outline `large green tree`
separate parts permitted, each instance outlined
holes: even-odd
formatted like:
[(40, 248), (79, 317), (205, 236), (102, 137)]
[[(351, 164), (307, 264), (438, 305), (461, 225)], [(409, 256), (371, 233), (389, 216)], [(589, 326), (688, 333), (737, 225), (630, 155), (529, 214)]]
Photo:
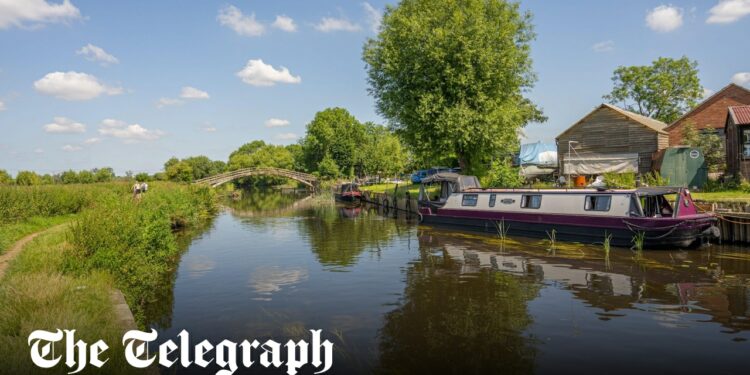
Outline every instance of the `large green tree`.
[(17, 175), (15, 180), (17, 185), (28, 186), (36, 185), (40, 185), (42, 181), (40, 176), (36, 173), (32, 171), (19, 171)]
[[(321, 162), (325, 160), (326, 170), (337, 169), (344, 175), (352, 176), (357, 172), (356, 168), (361, 166), (363, 155), (361, 147), (365, 141), (365, 127), (352, 115), (344, 108), (329, 108), (317, 113), (314, 118), (307, 126), (306, 136), (303, 140), (303, 151), (306, 169), (310, 171), (318, 171)], [(331, 160), (337, 168), (332, 168)]]
[(369, 175), (392, 176), (403, 171), (406, 165), (408, 157), (398, 137), (383, 126), (368, 122), (365, 125), (365, 142), (362, 148), (363, 154), (366, 156), (362, 158), (362, 170), (364, 174)]
[[(269, 167), (287, 169), (293, 169), (295, 164), (293, 152), (288, 148), (283, 146), (267, 144), (259, 140), (245, 144), (230, 154), (230, 156), (227, 166), (227, 170), (237, 170), (242, 168), (259, 167)], [(272, 177), (254, 177), (241, 179), (236, 184), (243, 185), (272, 185), (284, 183), (285, 179)]]
[(704, 94), (698, 76), (697, 62), (684, 57), (677, 59), (661, 57), (653, 61), (651, 65), (639, 66), (620, 66), (614, 72), (612, 78), (614, 85), (612, 92), (602, 97), (606, 100), (631, 111), (659, 120), (668, 124), (674, 121), (697, 104)]
[(524, 94), (536, 80), (530, 56), (530, 42), (534, 37), (530, 14), (521, 12), (518, 4), (500, 0), (402, 0), (397, 7), (388, 7), (383, 17), (381, 30), (377, 37), (366, 42), (363, 53), (368, 73), (369, 91), (375, 97), (378, 110), (421, 159), (438, 161), (453, 155), (464, 170), (481, 173), (489, 160), (518, 147), (518, 133), (528, 122), (545, 120), (540, 111)]
[(6, 170), (0, 169), (0, 185), (12, 185), (14, 182), (12, 177)]

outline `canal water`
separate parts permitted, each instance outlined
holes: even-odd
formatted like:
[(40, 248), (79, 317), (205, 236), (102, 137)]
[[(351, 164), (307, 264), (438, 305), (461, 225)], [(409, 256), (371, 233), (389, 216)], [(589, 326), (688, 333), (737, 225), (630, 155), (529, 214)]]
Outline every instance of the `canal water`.
[(737, 247), (714, 245), (691, 251), (634, 251), (618, 248), (606, 255), (602, 247), (518, 239), (501, 240), (495, 236), (420, 226), (415, 219), (385, 215), (372, 207), (349, 207), (291, 194), (251, 193), (228, 205), (203, 233), (193, 238), (181, 259), (167, 303), (151, 321), (163, 340), (172, 339), (183, 329), (189, 331), (192, 342), (273, 338), (276, 342), (309, 337), (309, 329), (322, 329), (323, 336), (335, 344), (334, 364), (329, 373), (436, 373), (487, 374), (646, 373), (705, 374), (750, 373), (750, 251)]

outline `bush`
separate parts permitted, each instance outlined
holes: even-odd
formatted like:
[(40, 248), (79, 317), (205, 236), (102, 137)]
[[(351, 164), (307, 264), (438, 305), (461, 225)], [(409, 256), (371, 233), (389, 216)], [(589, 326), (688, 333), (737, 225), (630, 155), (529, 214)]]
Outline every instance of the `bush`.
[(509, 160), (497, 160), (492, 163), (486, 175), (482, 179), (482, 186), (489, 187), (513, 188), (522, 186), (524, 182), (524, 178), (520, 174), (519, 168), (512, 167)]
[(153, 188), (139, 200), (134, 200), (129, 194), (108, 196), (80, 214), (71, 227), (69, 241), (72, 245), (66, 258), (64, 268), (67, 272), (82, 273), (98, 269), (107, 271), (114, 276), (117, 287), (123, 291), (137, 320), (143, 322), (145, 307), (159, 300), (159, 287), (173, 270), (179, 254), (174, 229), (195, 225), (215, 212), (215, 192), (207, 187), (197, 187), (155, 182)]
[(86, 185), (28, 186), (0, 186), (0, 223), (15, 222), (35, 216), (57, 216), (77, 213), (86, 208), (91, 206), (97, 201), (109, 195), (124, 195), (130, 190), (127, 184), (112, 183), (110, 184)]

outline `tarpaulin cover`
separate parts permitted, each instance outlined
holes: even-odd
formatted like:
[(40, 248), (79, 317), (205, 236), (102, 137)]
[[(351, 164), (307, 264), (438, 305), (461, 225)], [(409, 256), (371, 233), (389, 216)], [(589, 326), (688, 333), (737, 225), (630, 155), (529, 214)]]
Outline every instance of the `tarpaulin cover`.
[(568, 158), (567, 154), (563, 156), (563, 174), (591, 175), (611, 172), (615, 173), (638, 172), (638, 161), (639, 157), (637, 153), (631, 153), (621, 154), (596, 154), (574, 155)]
[(533, 165), (555, 167), (557, 166), (557, 146), (554, 144), (547, 144), (540, 142), (536, 142), (538, 143), (526, 144), (521, 145), (521, 146), (518, 158), (518, 164), (524, 166), (529, 165)]

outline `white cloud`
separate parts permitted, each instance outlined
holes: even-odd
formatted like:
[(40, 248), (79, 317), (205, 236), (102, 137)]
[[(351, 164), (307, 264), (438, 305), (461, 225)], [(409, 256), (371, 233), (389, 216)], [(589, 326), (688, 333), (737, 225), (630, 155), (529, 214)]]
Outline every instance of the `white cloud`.
[(285, 141), (294, 140), (298, 138), (298, 137), (296, 134), (292, 133), (280, 133), (282, 134), (277, 134), (275, 138), (278, 140)]
[(596, 52), (609, 52), (614, 51), (615, 47), (615, 43), (611, 40), (606, 40), (608, 41), (604, 41), (596, 43), (592, 46), (592, 49)]
[(80, 101), (92, 99), (104, 94), (109, 95), (117, 95), (122, 93), (122, 88), (116, 87), (110, 87), (102, 83), (94, 76), (84, 73), (71, 71), (67, 72), (55, 72), (49, 73), (42, 78), (34, 82), (34, 88), (40, 93), (71, 101)]
[(710, 9), (710, 15), (706, 22), (711, 24), (716, 23), (723, 24), (735, 22), (741, 18), (750, 14), (750, 0), (721, 0), (719, 3)]
[(156, 101), (156, 107), (160, 109), (166, 107), (166, 106), (179, 105), (183, 104), (183, 101), (178, 99), (163, 97)]
[(41, 148), (37, 148), (32, 152), (39, 154), (44, 153), (44, 150)]
[(287, 126), (291, 123), (290, 122), (289, 120), (274, 118), (269, 118), (269, 119), (265, 121), (265, 126), (269, 128), (278, 127), (282, 127)]
[(109, 64), (115, 64), (119, 63), (119, 60), (99, 47), (89, 43), (87, 45), (76, 51), (76, 54), (84, 56), (87, 60), (97, 62), (105, 66)]
[(221, 8), (217, 17), (217, 18), (221, 25), (228, 27), (233, 30), (238, 34), (244, 36), (259, 36), (263, 34), (265, 30), (265, 28), (260, 22), (256, 21), (254, 13), (249, 16), (244, 15), (237, 7), (230, 5)]
[(101, 126), (110, 128), (117, 127), (123, 127), (128, 124), (127, 123), (123, 121), (114, 119), (105, 119), (101, 122)]
[(741, 72), (734, 74), (732, 77), (732, 82), (738, 85), (741, 85), (746, 86), (746, 85), (750, 86), (750, 72)]
[(377, 9), (367, 2), (363, 2), (363, 6), (367, 15), (368, 22), (373, 33), (378, 33), (380, 28), (382, 17), (382, 13)]
[(715, 91), (704, 87), (702, 90), (702, 98), (705, 99), (709, 97), (715, 93)]
[(271, 26), (287, 32), (295, 32), (297, 29), (297, 25), (295, 24), (293, 19), (285, 15), (277, 15), (275, 20)]
[(210, 98), (209, 94), (206, 92), (190, 86), (183, 87), (181, 92), (180, 97), (184, 99), (206, 99)]
[(278, 83), (301, 83), (301, 76), (293, 76), (287, 68), (280, 66), (278, 70), (273, 67), (272, 65), (266, 64), (260, 59), (251, 59), (243, 69), (236, 74), (245, 83), (255, 86), (272, 86)]
[(5, 104), (3, 103), (5, 102), (0, 101), (0, 112), (5, 111), (7, 108)]
[(82, 150), (82, 147), (76, 145), (72, 145), (68, 144), (69, 145), (64, 145), (62, 148), (63, 151), (70, 152), (74, 152)]
[(343, 31), (352, 32), (356, 32), (361, 30), (360, 26), (344, 18), (339, 18), (325, 17), (317, 24), (313, 26), (317, 31), (326, 32)]
[(201, 129), (206, 132), (216, 132), (217, 130), (217, 128), (213, 126), (205, 126)]
[(7, 29), (11, 27), (38, 27), (45, 23), (51, 23), (66, 22), (81, 18), (80, 11), (68, 0), (64, 0), (59, 4), (50, 4), (44, 0), (2, 0), (0, 3), (0, 29)]
[(86, 129), (85, 125), (81, 123), (75, 121), (64, 117), (55, 117), (53, 122), (43, 126), (44, 131), (48, 133), (84, 133)]
[(674, 31), (682, 25), (683, 21), (683, 13), (682, 9), (674, 6), (660, 5), (649, 12), (646, 17), (646, 22), (649, 28), (658, 32), (667, 32)]
[(87, 145), (94, 144), (101, 142), (102, 139), (97, 137), (91, 137), (93, 138), (89, 138), (83, 141), (83, 143)]
[(162, 137), (165, 133), (160, 130), (150, 130), (138, 124), (132, 124), (128, 125), (123, 121), (109, 119), (102, 121), (102, 126), (98, 130), (99, 133), (104, 136), (109, 136), (122, 139), (127, 143), (132, 143), (140, 141), (149, 141), (156, 140)]

